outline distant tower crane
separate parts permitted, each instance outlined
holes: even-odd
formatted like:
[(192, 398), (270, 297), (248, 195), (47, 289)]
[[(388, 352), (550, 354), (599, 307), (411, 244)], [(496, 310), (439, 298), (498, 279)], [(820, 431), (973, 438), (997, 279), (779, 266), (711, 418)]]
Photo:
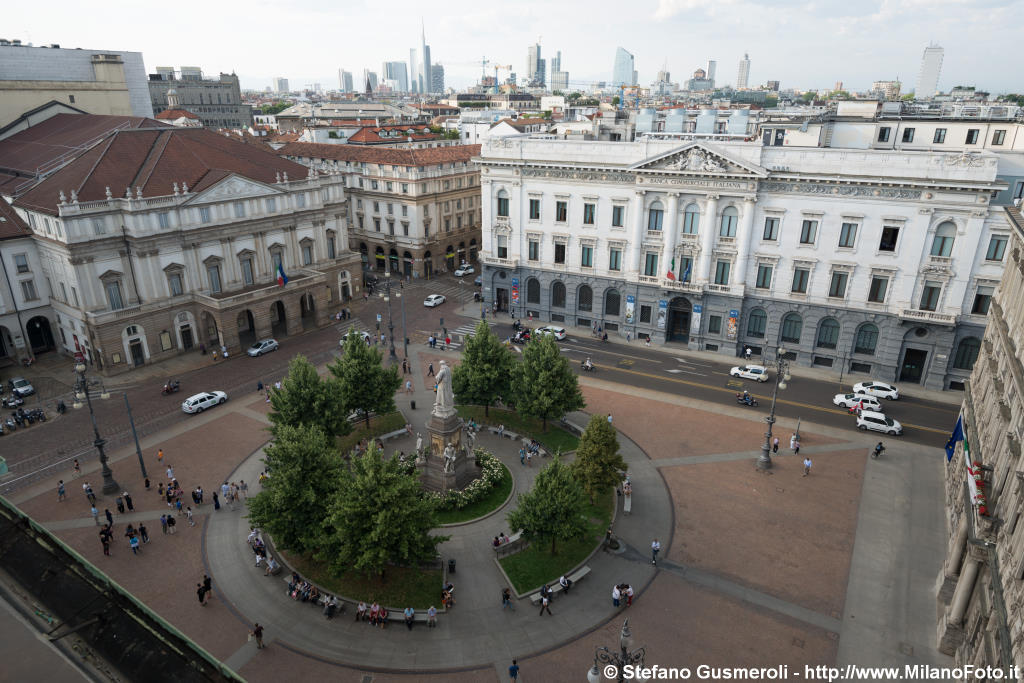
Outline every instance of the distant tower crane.
[(493, 91), (496, 95), (499, 91), (498, 71), (501, 70), (511, 71), (513, 65), (494, 65), (494, 82)]

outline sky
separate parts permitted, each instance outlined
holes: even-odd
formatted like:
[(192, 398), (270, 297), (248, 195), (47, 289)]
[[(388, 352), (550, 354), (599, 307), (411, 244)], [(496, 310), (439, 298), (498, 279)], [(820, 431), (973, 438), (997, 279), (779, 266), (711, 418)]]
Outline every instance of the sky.
[(74, 0), (45, 0), (39, 5), (22, 2), (6, 7), (0, 38), (89, 49), (142, 51), (147, 71), (159, 66), (200, 66), (207, 75), (237, 72), (244, 88), (264, 89), (275, 76), (287, 77), (293, 90), (319, 81), (326, 90), (338, 87), (337, 69), (352, 71), (360, 81), (364, 67), (380, 73), (382, 61), (408, 61), (410, 48), (419, 47), (421, 17), (434, 61), (445, 65), (447, 86), (459, 88), (475, 83), (481, 75), (480, 59), (509, 66), (522, 78), (526, 70), (527, 47), (539, 41), (544, 59), (562, 51), (562, 67), (581, 88), (593, 81), (610, 80), (615, 51), (619, 45), (635, 55), (640, 84), (649, 84), (666, 64), (674, 82), (683, 82), (711, 58), (718, 62), (716, 83), (735, 84), (739, 60), (749, 52), (751, 86), (779, 79), (782, 89), (830, 89), (840, 80), (847, 90), (865, 90), (876, 80), (902, 80), (904, 93), (915, 86), (924, 48), (932, 41), (945, 49), (939, 89), (968, 84), (995, 93), (1024, 91), (1024, 77), (1013, 59), (1024, 23), (1023, 0), (636, 0), (626, 3), (603, 0), (518, 0), (514, 2), (436, 3), (365, 0), (251, 0), (245, 3), (210, 0), (191, 7), (111, 0), (97, 5)]

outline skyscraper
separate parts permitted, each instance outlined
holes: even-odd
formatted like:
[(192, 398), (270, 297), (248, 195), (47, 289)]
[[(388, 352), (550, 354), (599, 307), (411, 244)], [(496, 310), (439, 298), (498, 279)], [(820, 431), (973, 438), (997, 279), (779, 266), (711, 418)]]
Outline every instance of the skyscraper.
[(363, 87), (364, 89), (371, 92), (375, 92), (378, 87), (378, 77), (376, 73), (364, 68)]
[(338, 74), (339, 80), (339, 87), (342, 92), (349, 93), (354, 92), (354, 87), (353, 74), (350, 72), (339, 68)]
[(431, 76), (432, 80), (430, 92), (437, 93), (443, 93), (445, 90), (445, 71), (443, 65), (439, 64), (436, 64), (431, 66)]
[(419, 87), (416, 54), (415, 48), (410, 48), (409, 71), (409, 78), (410, 92), (415, 93), (421, 92)]
[(944, 53), (944, 49), (938, 45), (930, 44), (924, 51), (918, 80), (915, 92), (915, 97), (921, 99), (932, 98), (938, 91), (938, 85)]
[(396, 81), (400, 92), (408, 92), (408, 80), (406, 62), (395, 61), (393, 62), (384, 62), (382, 66), (382, 76), (383, 80), (392, 80)]
[(541, 67), (541, 47), (538, 43), (528, 47), (527, 64), (527, 79), (529, 84), (534, 85), (543, 85), (543, 78), (540, 73)]
[(710, 59), (707, 60), (706, 76), (705, 76), (707, 80), (712, 82), (712, 88), (716, 75), (716, 71), (717, 61)]
[(273, 78), (273, 88), (275, 92), (280, 93), (286, 93), (290, 92), (289, 87), (289, 82), (287, 78), (279, 77)]
[(743, 59), (739, 63), (736, 85), (736, 89), (746, 89), (748, 86), (750, 66), (750, 62), (748, 54), (746, 52)]
[(628, 86), (636, 84), (636, 76), (634, 56), (623, 48), (618, 46), (616, 53), (613, 69), (612, 80), (612, 86), (626, 85)]
[(433, 84), (431, 63), (430, 48), (425, 41), (425, 26), (421, 25), (421, 37), (420, 70), (418, 75), (420, 91), (422, 93), (428, 93), (433, 92), (432, 85)]
[(549, 64), (551, 73), (555, 74), (553, 73), (561, 70), (561, 52), (557, 51), (555, 57), (551, 59)]

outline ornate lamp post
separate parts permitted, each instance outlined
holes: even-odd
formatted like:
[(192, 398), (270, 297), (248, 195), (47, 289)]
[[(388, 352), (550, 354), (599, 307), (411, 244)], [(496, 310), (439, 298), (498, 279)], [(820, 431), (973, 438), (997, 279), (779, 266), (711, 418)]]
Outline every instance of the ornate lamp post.
[(774, 361), (767, 361), (766, 366), (776, 368), (775, 386), (773, 392), (770, 414), (766, 419), (768, 426), (765, 436), (765, 440), (761, 448), (761, 452), (755, 464), (759, 470), (767, 470), (772, 468), (771, 452), (773, 427), (775, 420), (775, 413), (777, 396), (780, 389), (786, 390), (786, 384), (791, 378), (789, 371), (789, 363), (784, 357), (786, 350), (781, 346), (776, 349), (776, 356)]
[[(104, 449), (105, 441), (99, 433), (90, 395), (90, 384), (85, 375), (86, 367), (85, 363), (77, 363), (73, 369), (79, 376), (74, 388), (75, 396), (74, 408), (82, 408), (81, 398), (84, 398), (88, 406), (94, 432), (94, 446), (97, 448), (102, 469), (103, 483), (102, 490), (103, 494), (110, 494), (122, 490), (113, 478)], [(103, 399), (109, 398), (109, 394), (104, 388), (99, 395)]]
[(620, 682), (624, 681), (624, 667), (630, 665), (642, 667), (646, 653), (646, 647), (632, 649), (634, 644), (627, 618), (624, 622), (620, 634), (619, 645), (620, 651), (616, 653), (603, 645), (595, 649), (595, 657), (593, 667), (589, 670), (587, 675), (588, 683), (600, 683), (603, 679), (600, 663), (604, 664), (603, 673), (609, 673), (614, 671), (617, 676), (616, 680)]
[(390, 342), (390, 356), (393, 362), (397, 361), (397, 356), (394, 341), (394, 327), (391, 306), (391, 287), (392, 283), (390, 270), (386, 272), (385, 285), (385, 291), (379, 294), (387, 304), (388, 312), (388, 326)]

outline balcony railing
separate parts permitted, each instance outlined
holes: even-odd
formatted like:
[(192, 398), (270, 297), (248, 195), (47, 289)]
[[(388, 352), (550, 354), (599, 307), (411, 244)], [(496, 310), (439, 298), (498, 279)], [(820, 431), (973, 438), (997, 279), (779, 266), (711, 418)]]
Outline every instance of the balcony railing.
[(519, 259), (500, 258), (489, 256), (483, 256), (481, 260), (486, 264), (504, 267), (517, 267)]
[(933, 323), (945, 325), (955, 325), (956, 319), (955, 315), (939, 313), (933, 311), (929, 311), (914, 309), (903, 309), (900, 313), (901, 319)]
[(700, 294), (703, 290), (703, 286), (692, 282), (686, 282), (686, 283), (676, 280), (670, 280), (667, 278), (663, 278), (661, 284), (665, 289), (682, 292)]
[(639, 275), (638, 278), (638, 282), (642, 283), (651, 284), (659, 284), (659, 279), (657, 276), (653, 276)]
[(663, 236), (663, 231), (659, 230), (646, 230), (646, 239), (651, 240), (661, 240)]
[(731, 285), (713, 284), (708, 284), (705, 289), (710, 292), (721, 293), (731, 293)]

